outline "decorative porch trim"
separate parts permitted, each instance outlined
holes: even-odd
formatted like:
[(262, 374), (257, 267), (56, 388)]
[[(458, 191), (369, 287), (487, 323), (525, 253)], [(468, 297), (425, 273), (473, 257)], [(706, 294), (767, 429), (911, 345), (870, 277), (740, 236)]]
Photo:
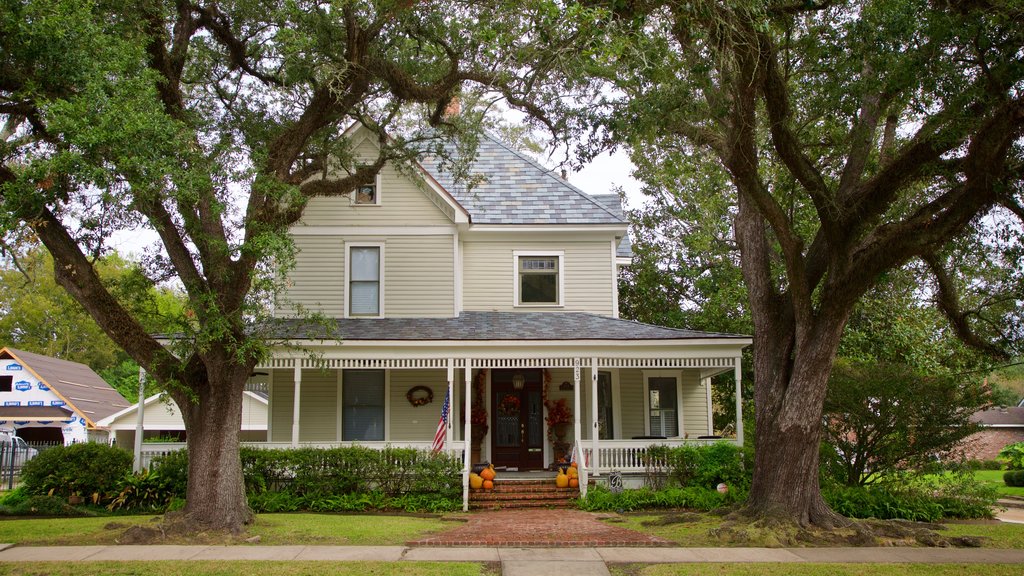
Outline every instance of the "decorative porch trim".
[[(298, 357), (275, 357), (257, 365), (256, 369), (286, 369), (298, 367), (305, 369), (436, 369), (443, 370), (449, 368), (449, 357), (382, 358)], [(733, 356), (687, 358), (682, 357), (640, 358), (616, 357), (597, 357), (596, 368), (674, 369), (695, 368), (735, 368), (737, 359)], [(472, 368), (500, 369), (515, 368), (564, 368), (571, 369), (577, 366), (575, 357), (538, 357), (534, 355), (517, 357), (518, 352), (510, 349), (508, 357), (468, 358), (456, 358), (453, 362), (454, 369)]]

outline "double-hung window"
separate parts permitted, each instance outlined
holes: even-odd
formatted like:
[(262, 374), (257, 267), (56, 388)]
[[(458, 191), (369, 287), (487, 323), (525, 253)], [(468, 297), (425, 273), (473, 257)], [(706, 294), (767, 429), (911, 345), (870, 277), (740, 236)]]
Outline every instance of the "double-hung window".
[(381, 370), (343, 370), (342, 375), (342, 441), (385, 441), (385, 372)]
[(531, 253), (515, 252), (514, 256), (516, 273), (515, 296), (517, 306), (562, 306), (563, 278), (563, 266), (564, 254), (560, 252)]
[(348, 293), (346, 301), (348, 316), (368, 316), (373, 317), (382, 316), (382, 275), (383, 247), (379, 245), (358, 245), (348, 247), (348, 279), (347, 283)]

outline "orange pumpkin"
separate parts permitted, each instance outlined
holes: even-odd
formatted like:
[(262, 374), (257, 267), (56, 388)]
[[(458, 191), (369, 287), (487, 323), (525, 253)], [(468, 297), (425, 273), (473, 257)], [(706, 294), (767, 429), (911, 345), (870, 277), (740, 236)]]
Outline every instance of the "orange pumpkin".
[(579, 479), (576, 477), (570, 477), (569, 480), (569, 487), (574, 488), (578, 488), (579, 486)]
[(568, 487), (569, 483), (569, 478), (564, 472), (560, 472), (556, 477), (556, 487), (561, 488)]
[(486, 481), (490, 481), (494, 480), (496, 476), (496, 471), (492, 468), (485, 468), (479, 473), (480, 477)]
[(482, 487), (483, 481), (481, 477), (475, 473), (471, 473), (469, 477), (470, 487), (473, 489), (479, 489)]
[(494, 486), (493, 481), (488, 479), (483, 481), (483, 489), (486, 490), (492, 490)]

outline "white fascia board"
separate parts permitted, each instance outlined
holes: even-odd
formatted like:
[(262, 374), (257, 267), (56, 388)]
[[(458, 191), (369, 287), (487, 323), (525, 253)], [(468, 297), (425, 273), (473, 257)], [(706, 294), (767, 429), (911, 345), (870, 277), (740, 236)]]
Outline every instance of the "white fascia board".
[(980, 424), (981, 427), (986, 428), (1024, 428), (1024, 423), (1019, 423), (1015, 424)]
[[(426, 357), (449, 358), (493, 358), (497, 356), (511, 358), (563, 358), (569, 356), (589, 357), (593, 356), (650, 359), (669, 357), (680, 358), (734, 358), (739, 356), (744, 348), (753, 342), (750, 338), (724, 339), (663, 340), (529, 340), (499, 340), (481, 341), (447, 340), (426, 341), (356, 340), (328, 341), (296, 340), (292, 345), (316, 350), (327, 358), (337, 357), (354, 358), (419, 358)], [(302, 358), (287, 351), (282, 357)]]
[(566, 234), (571, 234), (576, 237), (583, 234), (592, 233), (596, 238), (605, 239), (611, 234), (616, 234), (621, 237), (627, 230), (627, 224), (540, 224), (532, 225), (472, 224), (465, 233), (471, 235), (479, 234), (499, 238), (505, 234), (515, 238), (522, 238), (524, 233), (536, 234), (541, 233), (549, 233), (553, 235)]
[(616, 257), (615, 261), (616, 265), (621, 267), (624, 266), (628, 266), (632, 264), (632, 257)]
[(337, 236), (341, 235), (348, 236), (450, 236), (455, 234), (457, 229), (455, 226), (334, 226), (314, 226), (298, 224), (289, 229), (289, 234), (296, 236)]

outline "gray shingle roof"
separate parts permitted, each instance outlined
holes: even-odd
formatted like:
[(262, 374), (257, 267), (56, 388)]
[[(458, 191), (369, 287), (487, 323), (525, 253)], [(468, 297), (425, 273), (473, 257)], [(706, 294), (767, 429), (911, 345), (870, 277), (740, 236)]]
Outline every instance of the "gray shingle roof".
[(91, 369), (83, 364), (10, 348), (1, 348), (0, 358), (10, 358), (29, 368), (34, 373), (91, 424), (109, 415), (128, 407), (130, 403)]
[(682, 340), (705, 339), (745, 339), (749, 336), (668, 328), (580, 312), (517, 313), (513, 312), (463, 312), (458, 318), (346, 318), (330, 320), (327, 326), (291, 319), (281, 321), (276, 336), (281, 338), (306, 339), (380, 340), (385, 341), (447, 340), (464, 341), (516, 340), (528, 341), (547, 340), (582, 341), (591, 340)]
[(480, 140), (477, 152), (478, 156), (470, 171), (474, 175), (484, 176), (485, 180), (468, 189), (466, 184), (454, 180), (449, 172), (443, 172), (436, 158), (425, 159), (422, 165), (470, 214), (473, 222), (479, 224), (625, 224), (620, 210), (614, 211), (527, 156), (508, 147), (489, 134), (484, 134)]
[(986, 426), (1015, 426), (1024, 427), (1024, 407), (995, 407), (977, 412), (971, 416), (971, 421)]

